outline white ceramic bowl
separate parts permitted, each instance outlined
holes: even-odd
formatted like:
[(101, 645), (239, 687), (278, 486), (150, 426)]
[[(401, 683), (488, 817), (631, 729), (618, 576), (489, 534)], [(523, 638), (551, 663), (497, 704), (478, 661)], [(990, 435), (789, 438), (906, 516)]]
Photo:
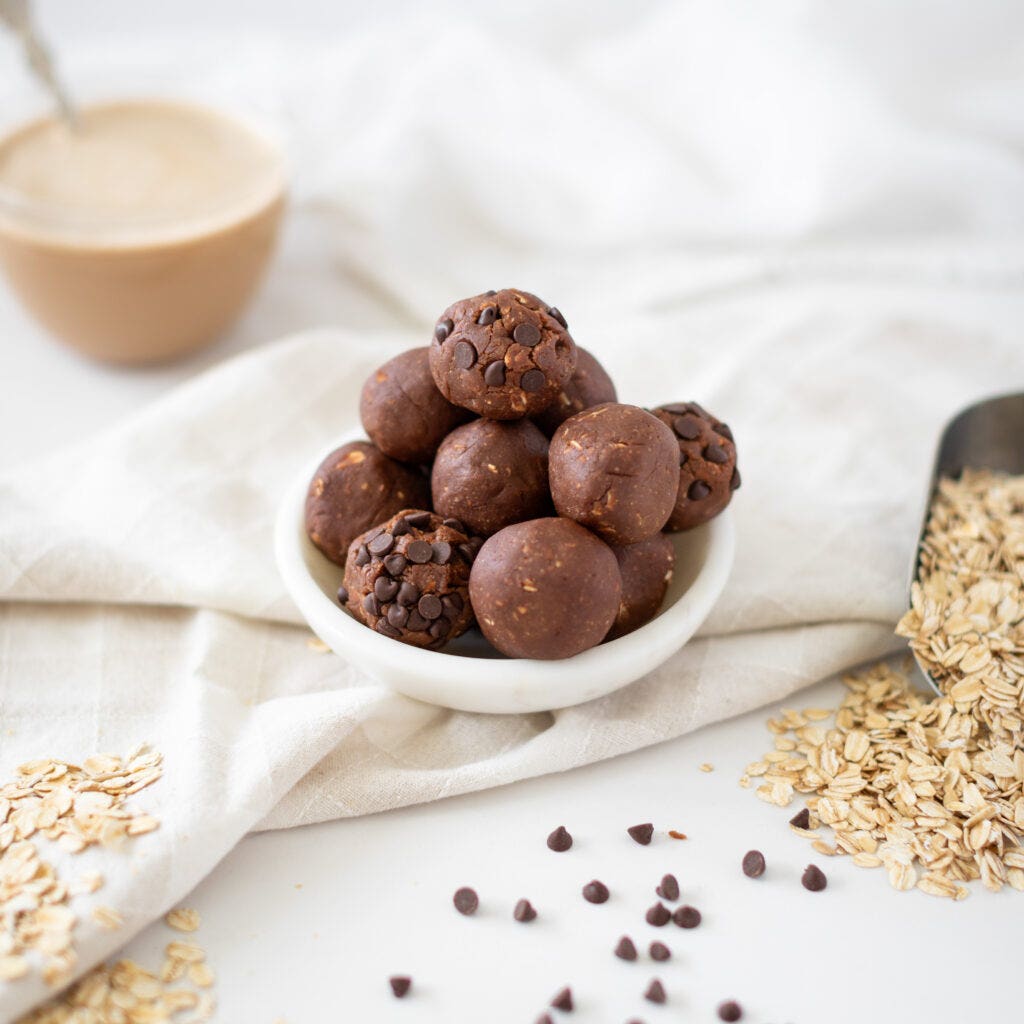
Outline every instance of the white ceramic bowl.
[(325, 558), (310, 541), (304, 528), (304, 508), (309, 479), (330, 451), (360, 436), (352, 433), (330, 445), (299, 474), (283, 496), (276, 523), (275, 547), (278, 566), (288, 592), (314, 632), (339, 655), (397, 691), (426, 702), (460, 710), (494, 713), (519, 713), (549, 710), (589, 701), (631, 683), (662, 664), (691, 638), (708, 614), (725, 585), (734, 558), (734, 529), (729, 508), (705, 527), (672, 536), (677, 558), (673, 581), (657, 618), (633, 633), (567, 659), (552, 661), (506, 658), (491, 647), (475, 628), (440, 651), (424, 650), (397, 642), (361, 625), (338, 606), (336, 595), (344, 570)]

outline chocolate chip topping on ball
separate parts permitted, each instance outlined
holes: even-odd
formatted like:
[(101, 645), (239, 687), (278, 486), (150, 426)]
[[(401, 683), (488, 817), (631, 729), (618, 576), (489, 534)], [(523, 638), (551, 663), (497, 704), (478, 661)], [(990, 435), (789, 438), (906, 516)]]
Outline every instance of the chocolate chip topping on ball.
[(429, 366), (429, 348), (425, 346), (406, 351), (388, 361), (371, 374), (363, 385), (360, 402), (360, 414), (363, 426), (370, 438), (384, 454), (397, 460), (413, 463), (429, 463), (445, 435), (469, 418), (469, 412), (448, 402), (437, 389)]
[(349, 549), (341, 597), (356, 618), (383, 635), (418, 647), (437, 648), (463, 633), (474, 621), (468, 592), (470, 567), (480, 547), (480, 540), (471, 536), (460, 522), (424, 511), (406, 509), (355, 539)]
[(432, 472), (433, 507), (439, 514), (459, 518), (477, 535), (486, 537), (513, 523), (549, 515), (553, 512), (548, 484), (548, 440), (530, 420), (504, 421), (477, 419), (455, 430), (445, 439), (437, 453)]
[(554, 504), (559, 514), (573, 519), (596, 532), (610, 544), (623, 545), (638, 543), (661, 531), (673, 509), (679, 480), (679, 452), (674, 435), (659, 419), (639, 407), (606, 402), (566, 419), (554, 434), (549, 451), (549, 477)]
[(430, 366), (436, 385), (446, 399), (486, 418), (507, 420), (536, 415), (553, 402), (572, 376), (576, 365), (576, 348), (560, 312), (532, 294), (514, 289), (503, 289), (456, 302), (443, 312), (436, 325), (430, 352)]
[(356, 536), (404, 508), (430, 505), (429, 483), (421, 474), (387, 457), (370, 443), (360, 441), (347, 444), (335, 450), (319, 466), (310, 483), (305, 506), (306, 530), (312, 542), (331, 561), (344, 566), (349, 545)]
[(534, 421), (549, 438), (568, 417), (600, 403), (616, 401), (617, 395), (614, 383), (596, 358), (577, 344), (577, 362), (575, 372), (551, 405), (534, 417)]
[(672, 578), (675, 562), (675, 551), (671, 539), (662, 532), (651, 538), (628, 546), (611, 548), (618, 562), (622, 584), (620, 603), (616, 619), (606, 639), (612, 640), (634, 631), (654, 618), (660, 608)]
[(617, 561), (610, 548), (586, 529), (565, 518), (544, 518), (511, 525), (485, 541), (477, 557), (470, 577), (470, 595), (479, 626), (489, 642), (507, 656), (554, 660), (569, 657), (595, 646), (605, 637), (618, 612), (621, 584)]
[(670, 531), (687, 530), (703, 524), (716, 516), (728, 505), (733, 493), (740, 485), (740, 475), (736, 465), (736, 450), (731, 430), (695, 402), (664, 405), (651, 412), (672, 429), (678, 442), (680, 464), (679, 481), (675, 505), (667, 526)]

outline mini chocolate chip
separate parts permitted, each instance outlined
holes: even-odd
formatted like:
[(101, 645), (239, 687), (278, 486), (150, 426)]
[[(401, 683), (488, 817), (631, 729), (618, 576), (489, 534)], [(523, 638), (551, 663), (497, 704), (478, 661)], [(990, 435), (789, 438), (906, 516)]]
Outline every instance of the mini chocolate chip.
[(445, 613), (449, 614), (455, 617), (464, 610), (464, 603), (462, 597), (457, 593), (453, 593), (442, 597), (442, 603)]
[(362, 567), (369, 563), (372, 558), (366, 545), (364, 543), (358, 550), (355, 557), (354, 562), (357, 567)]
[(394, 539), (393, 535), (386, 531), (374, 537), (369, 543), (368, 548), (371, 554), (377, 556), (383, 556), (389, 553), (392, 549), (394, 545)]
[(347, 604), (349, 597), (348, 590), (344, 586), (338, 587), (337, 596), (339, 604), (343, 605)]
[(548, 1013), (543, 1013), (536, 1019), (535, 1024), (555, 1024), (552, 1018)]
[(462, 521), (456, 518), (447, 518), (443, 520), (442, 525), (462, 533), (466, 533), (466, 529)]
[(679, 465), (681, 466), (685, 465), (688, 461), (688, 453), (681, 449), (680, 450)]
[(567, 1012), (573, 1012), (574, 1006), (570, 987), (564, 987), (552, 1000), (550, 1005), (554, 1008)]
[(671, 953), (669, 947), (663, 943), (657, 941), (650, 943), (649, 954), (652, 959), (656, 961), (666, 961), (670, 959)]
[(685, 440), (695, 440), (700, 436), (701, 432), (700, 425), (694, 420), (685, 416), (675, 418), (673, 422), (673, 428), (676, 434)]
[(414, 584), (408, 581), (403, 581), (400, 587), (397, 596), (397, 600), (400, 605), (406, 606), (410, 606), (414, 604), (419, 600), (420, 594), (419, 588)]
[(564, 852), (570, 849), (574, 843), (571, 834), (561, 825), (551, 832), (547, 838), (546, 843), (549, 849), (555, 852)]
[(441, 617), (430, 625), (428, 632), (431, 637), (436, 640), (440, 640), (448, 634), (451, 628), (451, 623)]
[(516, 904), (513, 912), (513, 916), (516, 921), (524, 923), (530, 922), (537, 917), (537, 913), (528, 899), (520, 899)]
[(461, 887), (454, 894), (453, 899), (453, 903), (457, 911), (464, 916), (468, 916), (474, 914), (478, 908), (479, 902), (477, 893), (471, 887)]
[(689, 403), (671, 403), (659, 407), (659, 410), (671, 414), (678, 415), (682, 415), (690, 412), (690, 408)]
[(491, 289), (484, 293), (485, 297), (492, 297), (496, 295), (498, 291)]
[(715, 464), (723, 464), (728, 462), (729, 456), (725, 449), (716, 444), (711, 444), (706, 446), (703, 452), (703, 457), (709, 462)]
[(718, 422), (713, 425), (713, 429), (721, 436), (730, 441), (734, 440), (733, 434), (730, 428), (726, 423)]
[(431, 561), (433, 557), (433, 547), (429, 542), (422, 540), (416, 540), (409, 543), (406, 549), (405, 554), (409, 561), (418, 564), (425, 564)]
[(409, 618), (409, 609), (397, 604), (390, 604), (387, 610), (387, 617), (388, 621), (393, 627), (398, 628), (406, 626)]
[(392, 992), (396, 998), (403, 998), (409, 991), (413, 980), (407, 976), (393, 976), (388, 979)]
[(529, 323), (521, 323), (514, 328), (513, 335), (513, 340), (517, 343), (526, 347), (533, 347), (538, 344), (541, 338), (541, 334), (539, 329), (535, 324)]
[(568, 326), (565, 318), (558, 308), (554, 307), (550, 307), (547, 311), (548, 314), (560, 324), (563, 328), (567, 329)]
[(678, 899), (680, 894), (680, 890), (678, 882), (675, 876), (671, 874), (667, 874), (663, 876), (660, 884), (656, 889), (656, 894), (662, 898), (670, 901), (674, 901)]
[(394, 598), (398, 591), (399, 587), (398, 582), (385, 576), (379, 576), (374, 583), (374, 595), (382, 602), (386, 602)]
[(464, 370), (470, 369), (475, 363), (477, 358), (477, 354), (476, 350), (472, 344), (461, 339), (454, 347), (453, 358), (454, 365), (458, 368)]
[(529, 393), (533, 393), (539, 391), (546, 385), (547, 381), (543, 372), (537, 369), (532, 369), (525, 372), (520, 379), (520, 386), (523, 391)]
[(747, 877), (754, 878), (758, 878), (764, 874), (766, 866), (763, 854), (757, 850), (751, 850), (744, 855), (742, 862), (742, 871)]
[(367, 594), (364, 598), (362, 605), (364, 610), (371, 615), (376, 616), (380, 614), (380, 605), (378, 599), (372, 594)]
[(407, 560), (405, 556), (399, 553), (393, 553), (384, 559), (384, 568), (387, 573), (392, 576), (396, 576), (400, 575), (407, 565)]
[(411, 608), (406, 628), (410, 631), (415, 632), (423, 632), (429, 630), (430, 622), (423, 617), (417, 610)]
[(711, 489), (708, 484), (700, 480), (694, 480), (689, 487), (687, 491), (687, 495), (688, 499), (696, 501), (701, 500), (706, 497), (711, 493)]
[(434, 336), (438, 342), (444, 342), (454, 329), (454, 325), (452, 320), (446, 318), (445, 320), (438, 322), (435, 327)]
[(417, 605), (417, 609), (422, 616), (430, 621), (439, 618), (443, 612), (443, 607), (439, 598), (432, 594), (428, 594), (421, 597)]
[(741, 485), (741, 477), (738, 468), (734, 468), (730, 482), (730, 490), (737, 490)]
[(821, 891), (825, 889), (827, 885), (827, 879), (824, 873), (815, 865), (812, 864), (807, 866), (801, 878), (801, 883), (805, 889), (814, 892)]
[(417, 511), (405, 516), (405, 520), (409, 527), (422, 530), (430, 526), (432, 515), (429, 511)]
[(690, 929), (695, 928), (700, 925), (702, 918), (699, 910), (692, 906), (685, 905), (676, 909), (673, 915), (673, 921), (679, 927), (686, 929)]
[(671, 912), (659, 900), (646, 911), (645, 920), (651, 925), (657, 927), (664, 927), (672, 917)]
[(810, 830), (810, 815), (809, 808), (803, 807), (789, 822), (790, 825), (800, 829)]
[(476, 555), (476, 550), (469, 544), (461, 544), (457, 546), (457, 551), (467, 564), (472, 564)]
[(488, 364), (484, 372), (484, 380), (485, 384), (491, 387), (499, 387), (505, 385), (505, 364), (500, 360), (495, 360)]
[(717, 1011), (719, 1019), (730, 1024), (740, 1021), (743, 1015), (742, 1007), (735, 1001), (730, 1000), (723, 1002), (718, 1006)]
[(444, 565), (451, 561), (453, 550), (450, 543), (443, 541), (437, 541), (432, 544), (433, 554), (433, 560), (440, 565)]
[(607, 901), (610, 894), (608, 888), (601, 882), (597, 880), (592, 880), (583, 887), (582, 892), (584, 899), (593, 904), (601, 904)]
[(653, 835), (654, 827), (652, 823), (646, 823), (635, 825), (628, 828), (627, 831), (631, 838), (640, 845), (649, 845)]
[(404, 517), (395, 521), (391, 528), (391, 532), (396, 538), (409, 532), (409, 526), (407, 521)]
[(494, 323), (498, 316), (498, 312), (496, 307), (492, 305), (490, 306), (485, 306), (481, 311), (476, 321), (478, 325), (487, 326)]
[(401, 632), (395, 628), (385, 619), (381, 617), (375, 625), (375, 630), (383, 635), (393, 639), (397, 639), (401, 636)]
[(653, 1003), (658, 1004), (664, 1004), (667, 997), (663, 985), (658, 979), (653, 979), (644, 994), (644, 998)]
[(635, 945), (631, 939), (627, 936), (622, 936), (614, 950), (614, 955), (622, 960), (631, 961), (636, 961), (638, 954)]

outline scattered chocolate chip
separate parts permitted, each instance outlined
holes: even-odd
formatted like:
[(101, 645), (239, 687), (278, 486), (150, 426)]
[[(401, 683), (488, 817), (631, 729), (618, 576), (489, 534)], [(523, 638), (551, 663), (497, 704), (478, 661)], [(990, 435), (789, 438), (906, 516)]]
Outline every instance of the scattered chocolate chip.
[(364, 566), (370, 562), (371, 556), (366, 545), (365, 544), (360, 546), (354, 560), (356, 566), (360, 567)]
[(559, 323), (562, 327), (567, 329), (568, 326), (565, 318), (558, 308), (554, 307), (550, 307), (547, 311), (548, 314)]
[(638, 956), (637, 950), (634, 943), (628, 936), (622, 936), (614, 950), (614, 955), (622, 960), (631, 961), (635, 961)]
[(680, 448), (679, 462), (680, 466), (685, 465), (688, 461), (688, 453), (681, 449)]
[(387, 532), (383, 532), (371, 540), (368, 545), (368, 549), (371, 554), (379, 557), (388, 554), (392, 549), (394, 545), (394, 539), (393, 535)]
[(456, 518), (447, 518), (443, 520), (442, 526), (443, 525), (464, 534), (466, 529), (462, 521)]
[(694, 480), (691, 484), (687, 492), (687, 497), (691, 500), (700, 500), (706, 497), (711, 493), (711, 489), (707, 484), (700, 480)]
[(399, 999), (404, 997), (409, 991), (413, 980), (407, 976), (393, 976), (388, 979), (394, 996)]
[(535, 1022), (535, 1024), (555, 1024), (552, 1018), (548, 1013), (543, 1013)]
[(711, 444), (706, 446), (703, 452), (703, 457), (709, 462), (716, 464), (723, 464), (727, 462), (729, 458), (728, 453), (720, 446), (716, 444)]
[(428, 528), (431, 522), (431, 513), (427, 511), (418, 511), (410, 514), (404, 517), (405, 521), (409, 527), (422, 530)]
[(812, 864), (807, 866), (801, 878), (801, 883), (805, 889), (814, 892), (821, 891), (825, 889), (827, 885), (827, 879), (824, 873), (815, 865)]
[(531, 393), (541, 390), (546, 385), (546, 378), (543, 372), (537, 369), (532, 369), (525, 372), (520, 379), (520, 387), (524, 392)]
[(808, 808), (804, 806), (794, 817), (790, 819), (789, 824), (797, 828), (806, 830), (810, 829), (810, 813)]
[(484, 381), (488, 386), (495, 387), (499, 387), (505, 385), (505, 364), (500, 360), (495, 360), (488, 364), (484, 372)]
[(407, 560), (404, 555), (397, 553), (393, 553), (384, 559), (384, 568), (387, 573), (392, 576), (396, 576), (400, 575), (407, 565)]
[(658, 979), (653, 979), (644, 994), (644, 998), (653, 1003), (658, 1004), (664, 1004), (667, 997), (663, 985)]
[(461, 915), (468, 916), (474, 914), (478, 908), (479, 902), (477, 893), (471, 887), (462, 887), (457, 890), (453, 897), (453, 902), (456, 909)]
[(673, 422), (673, 428), (676, 434), (685, 440), (695, 440), (700, 436), (701, 430), (699, 423), (693, 419), (682, 416), (676, 418)]
[(396, 581), (386, 576), (379, 576), (374, 583), (374, 595), (382, 602), (388, 602), (396, 595), (399, 589), (399, 583)]
[(387, 614), (388, 621), (394, 628), (400, 628), (407, 625), (409, 617), (409, 609), (398, 604), (393, 604), (388, 607)]
[(425, 564), (431, 561), (433, 557), (433, 547), (429, 542), (422, 540), (414, 540), (408, 544), (405, 554), (408, 560), (416, 564)]
[(337, 597), (339, 604), (343, 605), (347, 604), (349, 597), (348, 590), (343, 586), (339, 586), (337, 593)]
[(406, 518), (402, 518), (395, 521), (391, 528), (392, 535), (396, 537), (404, 535), (408, 533), (410, 528)]
[(433, 559), (437, 564), (444, 565), (451, 561), (453, 550), (451, 544), (444, 541), (435, 541), (432, 546), (433, 550)]
[(695, 928), (700, 925), (702, 918), (699, 910), (692, 906), (685, 905), (676, 909), (673, 915), (673, 921), (679, 927), (686, 929), (690, 929)]
[(371, 615), (376, 616), (380, 614), (380, 604), (376, 597), (372, 594), (367, 594), (363, 601), (363, 609)]
[(741, 1020), (743, 1014), (742, 1009), (737, 1002), (731, 1000), (723, 1002), (718, 1006), (717, 1011), (720, 1020), (727, 1022), (736, 1022)]
[(461, 613), (464, 608), (464, 603), (462, 597), (457, 593), (453, 593), (445, 596), (441, 599), (445, 613), (450, 614), (454, 617)]
[(656, 889), (656, 894), (662, 898), (670, 901), (674, 901), (678, 899), (680, 894), (680, 890), (678, 882), (674, 875), (670, 874), (663, 875), (660, 885)]
[(516, 921), (525, 923), (534, 920), (538, 914), (528, 899), (520, 899), (516, 904), (514, 909), (513, 916)]
[(672, 838), (678, 840), (685, 840), (688, 838), (686, 834), (676, 830), (669, 830), (668, 835)]
[(454, 329), (454, 325), (452, 319), (445, 319), (437, 324), (435, 327), (434, 335), (438, 342), (444, 342)]
[(671, 912), (659, 901), (650, 907), (646, 913), (645, 918), (648, 923), (656, 927), (662, 927), (668, 923), (672, 918)]
[(671, 403), (658, 407), (664, 411), (672, 414), (681, 415), (690, 412), (690, 408), (689, 403)]
[(416, 604), (420, 596), (419, 588), (414, 584), (408, 581), (404, 581), (400, 587), (396, 599), (399, 604), (407, 607)]
[(451, 623), (443, 618), (439, 618), (431, 623), (428, 630), (430, 636), (436, 640), (441, 639), (447, 635), (451, 628)]
[(671, 951), (664, 943), (656, 941), (650, 944), (649, 950), (649, 954), (652, 959), (659, 962), (669, 960), (671, 956)]
[(469, 564), (472, 564), (475, 558), (476, 551), (470, 544), (460, 544), (456, 549), (461, 557)]
[(654, 827), (652, 823), (646, 823), (635, 825), (628, 828), (627, 831), (631, 838), (640, 845), (649, 845), (653, 835)]
[(428, 630), (430, 622), (423, 617), (416, 609), (411, 609), (409, 615), (406, 628), (413, 632), (422, 632)]
[(430, 620), (438, 619), (443, 614), (443, 607), (440, 600), (436, 595), (430, 594), (421, 597), (417, 605), (417, 609), (424, 618)]
[(471, 343), (463, 340), (456, 343), (453, 356), (453, 361), (456, 367), (463, 370), (468, 370), (473, 366), (477, 358), (477, 354), (475, 349)]
[(734, 468), (730, 483), (730, 489), (733, 490), (739, 489), (741, 485), (741, 477), (738, 468)]
[(539, 329), (535, 324), (529, 323), (521, 323), (514, 328), (513, 335), (513, 340), (517, 343), (526, 347), (533, 347), (538, 344), (541, 338), (541, 334)]
[(744, 855), (742, 862), (742, 870), (745, 875), (750, 878), (758, 878), (764, 874), (766, 866), (765, 859), (762, 853), (756, 850), (751, 850)]
[(713, 424), (713, 429), (721, 436), (730, 441), (734, 440), (733, 433), (727, 424), (720, 422)]
[(497, 295), (497, 290), (491, 289), (484, 293), (485, 297), (492, 297)]
[(481, 311), (477, 319), (477, 325), (487, 326), (494, 323), (498, 316), (498, 312), (496, 306), (486, 306)]
[(385, 618), (381, 618), (374, 627), (376, 631), (392, 639), (397, 639), (401, 637), (401, 632), (390, 624)]
[(564, 987), (552, 1000), (550, 1005), (554, 1008), (567, 1012), (573, 1012), (574, 1006), (570, 987)]
[(601, 882), (597, 880), (592, 880), (583, 887), (582, 892), (584, 899), (593, 904), (601, 904), (607, 901), (610, 894), (608, 888)]
[(564, 852), (570, 849), (574, 843), (571, 834), (561, 825), (551, 832), (547, 838), (546, 843), (549, 849), (555, 852)]

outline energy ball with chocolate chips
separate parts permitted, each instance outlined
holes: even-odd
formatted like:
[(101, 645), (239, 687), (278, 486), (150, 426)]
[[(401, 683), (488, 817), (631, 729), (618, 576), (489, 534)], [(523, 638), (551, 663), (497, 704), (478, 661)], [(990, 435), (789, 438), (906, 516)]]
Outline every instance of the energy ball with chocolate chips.
[(552, 404), (535, 417), (534, 421), (549, 438), (561, 424), (571, 416), (600, 403), (617, 401), (616, 389), (610, 377), (594, 356), (577, 344), (577, 359), (576, 370)]
[(448, 402), (437, 389), (430, 371), (428, 346), (406, 351), (388, 361), (372, 373), (363, 385), (360, 402), (360, 415), (363, 426), (370, 438), (385, 455), (400, 461), (412, 463), (430, 463), (444, 436), (470, 417), (468, 411)]
[(610, 544), (629, 545), (648, 539), (661, 531), (674, 507), (679, 479), (679, 451), (672, 430), (640, 407), (605, 402), (568, 418), (555, 432), (549, 450), (549, 474), (552, 495), (557, 512), (588, 527)]
[(470, 567), (480, 542), (467, 533), (462, 523), (428, 512), (406, 509), (355, 539), (349, 549), (344, 578), (347, 607), (357, 619), (383, 635), (417, 647), (438, 648), (463, 633), (474, 621), (468, 591)]
[(533, 416), (549, 406), (569, 381), (576, 367), (577, 351), (561, 313), (532, 294), (514, 289), (501, 289), (456, 302), (443, 312), (436, 325), (430, 352), (430, 366), (436, 385), (446, 399), (486, 418), (507, 420)]
[(434, 462), (431, 481), (434, 509), (441, 515), (459, 518), (475, 534), (485, 538), (511, 524), (548, 515), (553, 512), (548, 484), (548, 440), (530, 420), (504, 421), (477, 419), (453, 431), (441, 444)]
[(342, 446), (330, 454), (317, 469), (310, 483), (305, 506), (305, 522), (307, 533), (314, 545), (331, 561), (344, 566), (349, 545), (356, 536), (402, 509), (412, 507), (430, 507), (429, 482), (419, 473), (387, 457), (369, 442), (357, 441)]
[(622, 590), (617, 617), (606, 639), (612, 640), (630, 633), (654, 618), (662, 604), (673, 574), (675, 562), (675, 550), (670, 538), (660, 532), (647, 540), (630, 545), (612, 548), (618, 562), (622, 583)]
[(487, 640), (508, 657), (555, 659), (571, 657), (598, 644), (607, 633), (618, 611), (621, 585), (617, 562), (610, 548), (586, 529), (565, 518), (542, 518), (508, 526), (483, 543), (470, 576), (470, 595), (479, 626)]
[(664, 405), (652, 410), (653, 414), (671, 428), (678, 441), (680, 465), (678, 490), (674, 508), (666, 528), (672, 531), (688, 530), (703, 524), (716, 516), (728, 505), (733, 493), (740, 485), (740, 476), (736, 464), (736, 450), (731, 430), (695, 402)]

